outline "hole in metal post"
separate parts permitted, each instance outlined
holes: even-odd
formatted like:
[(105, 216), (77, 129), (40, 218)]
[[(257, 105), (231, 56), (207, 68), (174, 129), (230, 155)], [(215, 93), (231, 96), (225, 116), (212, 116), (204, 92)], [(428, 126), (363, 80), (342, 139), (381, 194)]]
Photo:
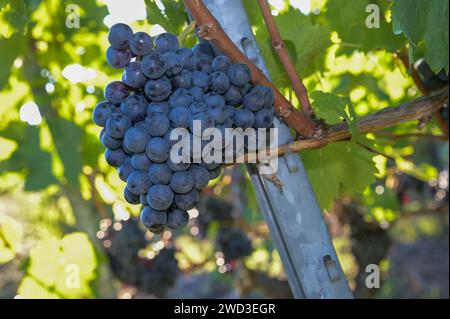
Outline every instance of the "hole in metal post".
[(339, 280), (340, 276), (337, 266), (336, 260), (335, 262), (330, 255), (326, 255), (323, 257), (323, 261), (327, 270), (328, 275), (331, 281), (334, 282)]

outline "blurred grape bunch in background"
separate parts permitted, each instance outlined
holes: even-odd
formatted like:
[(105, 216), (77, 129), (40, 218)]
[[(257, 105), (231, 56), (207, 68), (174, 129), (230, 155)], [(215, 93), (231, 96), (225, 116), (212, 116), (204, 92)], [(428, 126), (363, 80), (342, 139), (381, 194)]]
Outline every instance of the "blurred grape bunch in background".
[[(123, 199), (123, 183), (103, 159), (103, 147), (98, 140), (99, 130), (91, 120), (92, 109), (103, 97), (103, 88), (109, 82), (120, 79), (121, 73), (108, 67), (106, 60), (108, 26), (121, 22), (131, 24), (134, 31), (144, 31), (153, 36), (163, 31), (178, 34), (188, 25), (182, 1), (5, 0), (0, 0), (0, 191), (0, 298), (193, 297), (291, 297), (278, 254), (274, 248), (246, 173), (241, 167), (228, 168), (219, 180), (212, 181), (202, 195), (198, 209), (189, 211), (190, 223), (186, 229), (154, 236), (136, 226), (134, 247), (119, 235), (139, 215), (139, 208), (130, 207)], [(302, 152), (302, 157), (322, 208), (345, 272), (357, 297), (448, 297), (448, 228), (448, 141), (443, 140), (438, 122), (434, 119), (416, 136), (416, 123), (406, 123), (391, 129), (358, 137), (365, 148), (348, 142), (336, 143), (321, 149)], [(404, 22), (412, 13), (405, 12), (404, 1), (395, 0), (392, 14), (390, 1), (377, 1), (385, 14), (379, 30), (364, 28), (366, 0), (328, 1), (271, 1), (276, 21), (290, 54), (312, 97), (315, 115), (330, 124), (341, 122), (351, 107), (359, 118), (389, 105), (397, 105), (421, 95), (418, 87), (399, 58), (414, 42), (413, 63), (428, 58), (430, 69), (416, 68), (422, 78), (437, 75), (442, 86), (448, 86), (448, 46), (429, 36), (441, 31), (424, 23), (418, 38), (410, 38)], [(244, 1), (274, 84), (298, 107), (298, 103), (272, 48), (256, 3)], [(171, 265), (176, 281), (167, 281), (162, 290), (151, 285), (158, 258)], [(382, 288), (368, 291), (363, 284), (366, 264), (378, 263), (382, 271)], [(239, 239), (229, 255), (221, 242), (225, 231)], [(133, 278), (125, 278), (118, 268), (117, 248), (131, 264), (124, 267)], [(445, 1), (436, 1), (447, 18), (438, 26), (448, 33), (448, 6)], [(68, 16), (80, 13), (80, 28), (67, 27)], [(396, 19), (404, 34), (394, 35), (392, 19)], [(190, 47), (197, 42), (192, 34), (184, 44)], [(441, 112), (448, 126), (448, 107)], [(437, 82), (428, 80), (429, 89)], [(76, 4), (75, 11), (65, 9)]]

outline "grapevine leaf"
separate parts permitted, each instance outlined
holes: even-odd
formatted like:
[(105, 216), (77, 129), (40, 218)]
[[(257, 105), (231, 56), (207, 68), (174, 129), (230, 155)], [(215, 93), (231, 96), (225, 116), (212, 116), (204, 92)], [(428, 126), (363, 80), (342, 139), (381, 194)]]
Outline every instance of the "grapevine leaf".
[(308, 150), (301, 153), (302, 158), (313, 188), (318, 199), (320, 206), (325, 209), (329, 209), (333, 199), (338, 198), (341, 192), (354, 193), (361, 193), (364, 189), (375, 181), (374, 175), (377, 171), (373, 159), (373, 154), (361, 147), (350, 142), (341, 142), (332, 144), (318, 150)]
[[(337, 51), (337, 55), (344, 54), (350, 54), (356, 50), (361, 50), (365, 52), (376, 50), (385, 50), (389, 52), (394, 52), (404, 47), (405, 39), (393, 33), (391, 24), (386, 20), (385, 15), (389, 7), (389, 1), (385, 0), (377, 1), (377, 5), (370, 0), (348, 0), (344, 1), (334, 0), (329, 0), (327, 4), (327, 11), (325, 15), (326, 19), (330, 23), (330, 28), (338, 33), (341, 43), (339, 50)], [(376, 15), (379, 20), (379, 25), (370, 23), (368, 25), (365, 20), (371, 20), (371, 15)], [(380, 11), (375, 13), (373, 9)]]
[(54, 290), (57, 296), (62, 296), (70, 298), (90, 297), (92, 293), (89, 283), (95, 278), (95, 272), (97, 265), (94, 249), (86, 234), (82, 233), (73, 233), (65, 236), (61, 239), (53, 238), (47, 238), (40, 241), (30, 250), (30, 260), (27, 270), (28, 277), (25, 277), (19, 287), (19, 293), (25, 298), (37, 298), (42, 295), (46, 296), (45, 292), (49, 293)]
[(23, 231), (21, 224), (12, 218), (8, 216), (0, 216), (0, 264), (5, 263), (11, 261), (15, 257), (16, 253), (20, 251), (22, 245)]
[[(319, 24), (314, 24), (311, 17), (303, 14), (298, 10), (289, 6), (288, 10), (281, 12), (275, 18), (278, 27), (290, 55), (296, 67), (297, 72), (304, 77), (308, 76), (323, 69), (325, 56), (327, 48), (331, 45), (329, 38), (329, 31), (326, 26)], [(268, 32), (256, 1), (243, 1), (254, 31), (259, 46), (272, 80), (278, 87), (283, 88), (289, 87), (290, 83), (286, 75), (283, 67), (277, 55), (272, 46)]]
[(10, 38), (6, 39), (0, 38), (0, 48), (8, 48), (8, 50), (4, 49), (0, 50), (0, 61), (2, 61), (0, 68), (0, 90), (2, 90), (8, 82), (12, 66), (14, 61), (17, 57), (17, 52), (23, 52), (24, 42), (24, 37), (20, 35), (15, 35)]
[(402, 33), (406, 36), (413, 46), (416, 46), (423, 42), (425, 43), (425, 58), (433, 71), (437, 73), (444, 69), (449, 73), (449, 64), (448, 60), (449, 52), (449, 4), (447, 0), (419, 0), (415, 1), (395, 0), (392, 9), (393, 26), (394, 32), (398, 34)]
[(311, 98), (314, 100), (312, 104), (314, 110), (316, 114), (327, 122), (327, 124), (336, 124), (341, 123), (344, 119), (347, 123), (350, 131), (354, 140), (357, 139), (359, 134), (357, 124), (358, 118), (351, 101), (348, 97), (342, 97), (328, 93), (320, 91), (315, 91), (311, 93)]
[(39, 130), (35, 127), (25, 125), (27, 124), (14, 122), (7, 127), (5, 131), (0, 131), (0, 136), (2, 136), (16, 141), (19, 146), (9, 159), (5, 161), (1, 171), (7, 171), (24, 172), (26, 176), (25, 189), (29, 191), (36, 191), (41, 190), (54, 183), (57, 181), (53, 174), (51, 165), (52, 161), (49, 153), (42, 150), (39, 144)]

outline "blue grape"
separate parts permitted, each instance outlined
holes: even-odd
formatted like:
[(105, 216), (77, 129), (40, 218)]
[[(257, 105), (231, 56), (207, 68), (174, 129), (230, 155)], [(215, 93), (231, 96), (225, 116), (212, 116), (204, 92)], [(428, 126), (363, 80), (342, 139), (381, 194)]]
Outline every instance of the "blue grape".
[(272, 111), (264, 108), (253, 114), (255, 115), (254, 128), (269, 128), (272, 126), (273, 122), (274, 116)]
[(177, 172), (186, 171), (188, 170), (191, 164), (189, 163), (184, 163), (182, 162), (178, 163), (174, 163), (169, 159), (167, 162), (168, 165), (173, 172)]
[(187, 128), (189, 125), (191, 118), (191, 114), (188, 108), (182, 107), (177, 107), (173, 108), (169, 115), (170, 122), (172, 127), (175, 128)]
[(219, 167), (214, 170), (209, 171), (210, 175), (210, 179), (213, 180), (219, 177), (222, 173), (222, 169), (223, 168)]
[(209, 77), (208, 81), (211, 91), (221, 94), (225, 93), (229, 88), (230, 86), (230, 82), (228, 77), (225, 73), (218, 71), (219, 72), (214, 72), (209, 75)]
[(219, 163), (214, 163), (216, 162), (209, 163), (203, 162), (205, 163), (201, 163), (200, 166), (205, 168), (209, 171), (212, 171), (220, 167), (222, 165)]
[(195, 207), (195, 204), (198, 202), (199, 198), (199, 194), (197, 190), (196, 189), (192, 189), (192, 190), (185, 194), (176, 194), (174, 200), (175, 205), (180, 209), (185, 210), (189, 210)]
[(225, 102), (224, 98), (220, 95), (216, 93), (212, 92), (210, 92), (204, 95), (204, 102), (207, 106), (209, 108), (224, 108), (225, 106)]
[(168, 103), (166, 102), (152, 102), (148, 105), (147, 112), (147, 116), (150, 116), (156, 113), (159, 113), (164, 114), (168, 116), (170, 111), (170, 107)]
[(172, 176), (172, 171), (168, 165), (167, 163), (155, 163), (150, 166), (150, 167), (148, 171), (149, 177), (152, 183), (156, 185), (157, 184), (169, 184)]
[(146, 83), (145, 88), (145, 93), (147, 97), (151, 99), (151, 101), (159, 102), (165, 100), (171, 94), (172, 88), (171, 81), (166, 78), (161, 78), (157, 80), (151, 80)]
[(120, 166), (118, 169), (118, 173), (119, 177), (122, 181), (126, 182), (130, 174), (134, 172), (134, 170), (131, 164), (131, 161), (129, 157), (127, 157), (124, 162)]
[(169, 186), (165, 185), (154, 185), (149, 189), (147, 197), (148, 202), (150, 207), (154, 209), (163, 211), (168, 209), (172, 205), (174, 198), (174, 194)]
[(147, 194), (142, 194), (144, 195), (140, 195), (140, 203), (144, 206), (149, 206), (147, 198)]
[(214, 51), (210, 43), (206, 41), (202, 41), (194, 46), (192, 49), (192, 50), (194, 54), (197, 59), (204, 58), (212, 60), (214, 57)]
[(129, 96), (123, 100), (120, 106), (120, 112), (128, 116), (133, 122), (137, 122), (144, 119), (146, 115), (148, 103), (147, 99), (143, 96), (138, 94), (134, 94)]
[(171, 108), (180, 107), (178, 106), (185, 107), (189, 107), (189, 105), (193, 102), (193, 98), (191, 92), (186, 89), (180, 88), (176, 90), (175, 90), (169, 100), (169, 104)]
[(104, 95), (106, 99), (107, 100), (113, 104), (117, 105), (121, 103), (129, 94), (130, 93), (128, 88), (123, 82), (117, 81), (115, 81), (110, 83), (105, 87), (105, 91)]
[(146, 194), (149, 190), (149, 189), (152, 185), (150, 181), (150, 179), (147, 172), (143, 171), (135, 171), (131, 173), (127, 179), (127, 188), (134, 194), (139, 195)]
[(137, 195), (133, 193), (126, 187), (124, 189), (124, 197), (125, 199), (129, 204), (136, 205), (140, 204), (140, 195)]
[(243, 101), (243, 105), (248, 109), (253, 112), (256, 112), (263, 108), (265, 104), (265, 92), (258, 90), (253, 89), (248, 94), (244, 96)]
[(150, 135), (154, 137), (159, 137), (163, 136), (167, 132), (170, 127), (170, 123), (168, 118), (165, 114), (161, 113), (154, 113), (149, 116), (146, 117), (146, 128)]
[(183, 67), (183, 59), (177, 53), (173, 52), (168, 52), (163, 54), (163, 57), (165, 61), (167, 66), (166, 75), (170, 77), (172, 77), (178, 74), (182, 71)]
[(189, 109), (192, 115), (198, 114), (199, 113), (203, 113), (207, 112), (207, 108), (206, 104), (205, 104), (201, 102), (194, 102), (190, 105)]
[(192, 74), (192, 78), (193, 84), (194, 86), (202, 88), (205, 91), (208, 87), (208, 81), (209, 77), (207, 73), (195, 70)]
[(202, 59), (198, 59), (196, 63), (196, 67), (195, 67), (197, 71), (200, 71), (208, 74), (208, 75), (212, 73), (213, 71), (212, 67), (211, 60), (206, 58), (200, 58)]
[(131, 52), (137, 56), (143, 56), (148, 54), (151, 53), (153, 46), (153, 41), (152, 39), (147, 33), (143, 32), (137, 32), (129, 39), (129, 43)]
[(227, 72), (228, 68), (231, 66), (231, 62), (227, 57), (223, 55), (218, 55), (220, 56), (215, 57), (212, 62), (212, 67), (214, 71), (219, 72), (217, 71), (223, 72)]
[(171, 229), (176, 229), (185, 227), (188, 224), (189, 220), (189, 214), (184, 210), (178, 209), (174, 209), (167, 213), (167, 223), (166, 221), (167, 226)]
[(110, 29), (108, 35), (108, 40), (112, 47), (119, 50), (123, 49), (127, 49), (129, 46), (129, 39), (131, 38), (133, 34), (133, 30), (127, 25), (122, 23), (120, 23), (113, 25)]
[(170, 153), (170, 147), (168, 143), (163, 139), (159, 137), (156, 137), (152, 138), (148, 141), (146, 149), (146, 153), (149, 158), (152, 162), (158, 163), (162, 163), (166, 161), (169, 157)]
[(222, 124), (227, 120), (227, 116), (228, 114), (226, 111), (225, 106), (217, 105), (212, 107), (211, 106), (208, 110), (208, 113), (211, 118), (212, 119), (213, 119), (216, 124)]
[(106, 54), (106, 58), (108, 63), (111, 67), (119, 69), (123, 68), (129, 64), (132, 58), (132, 56), (131, 51), (127, 49), (119, 50), (112, 48), (114, 47), (109, 47), (107, 50)]
[(136, 170), (139, 171), (148, 171), (151, 165), (152, 164), (150, 160), (147, 156), (145, 152), (143, 153), (137, 153), (132, 155), (131, 158), (130, 162), (132, 167)]
[(126, 131), (123, 142), (124, 147), (132, 153), (141, 153), (145, 151), (146, 146), (147, 142), (150, 137), (146, 130), (144, 128), (138, 127), (132, 127)]
[(117, 149), (122, 146), (122, 140), (120, 139), (116, 139), (112, 137), (107, 133), (105, 128), (103, 128), (100, 134), (100, 140), (103, 145), (107, 148), (112, 149), (112, 150)]
[(243, 86), (242, 85), (241, 92), (242, 96), (244, 96), (248, 94), (252, 89), (253, 87), (251, 83), (248, 83)]
[(128, 157), (128, 156), (122, 148), (119, 148), (115, 150), (106, 149), (105, 153), (105, 157), (106, 161), (110, 166), (114, 167), (118, 167), (122, 165)]
[(104, 127), (106, 124), (106, 122), (109, 118), (115, 111), (115, 105), (109, 102), (104, 101), (99, 103), (98, 103), (94, 109), (93, 114), (93, 122), (99, 126)]
[(230, 85), (229, 89), (225, 92), (224, 97), (225, 100), (227, 104), (236, 105), (240, 104), (242, 101), (243, 97), (241, 93), (240, 89), (233, 85)]
[(202, 88), (195, 86), (190, 89), (190, 91), (192, 96), (195, 102), (199, 102), (203, 101), (203, 96), (204, 92)]
[[(199, 112), (201, 113), (192, 114), (191, 119), (189, 126), (190, 131), (195, 134), (199, 135), (200, 134), (204, 134), (209, 128), (213, 128), (215, 123), (214, 122), (214, 121), (207, 112)], [(200, 131), (194, 130), (194, 122), (196, 121), (200, 121)]]
[(174, 129), (172, 128), (170, 128), (163, 137), (165, 141), (166, 140), (170, 147), (170, 148), (178, 142), (182, 140), (182, 137), (179, 137), (173, 140), (171, 138), (171, 134)]
[(193, 189), (194, 185), (194, 179), (192, 175), (192, 174), (187, 171), (178, 171), (180, 172), (175, 172), (172, 176), (170, 183), (170, 186), (175, 193), (182, 194), (186, 193)]
[(167, 221), (167, 212), (165, 211), (161, 211), (150, 208), (152, 207), (147, 206), (141, 211), (140, 220), (146, 227), (150, 229), (157, 228), (161, 227), (165, 225)]
[(250, 82), (251, 78), (249, 68), (244, 64), (232, 64), (228, 69), (227, 73), (231, 83), (237, 86), (243, 86)]
[(273, 90), (269, 87), (260, 85), (256, 85), (251, 91), (251, 93), (257, 92), (263, 96), (264, 102), (264, 107), (269, 109), (273, 108), (273, 106), (275, 98)]
[(157, 52), (153, 52), (152, 54), (146, 55), (142, 58), (141, 65), (142, 72), (143, 72), (145, 76), (151, 79), (158, 79), (162, 77), (165, 73), (167, 69), (167, 65), (165, 60), (163, 56)]
[(205, 168), (199, 165), (192, 165), (189, 170), (194, 179), (194, 185), (195, 189), (200, 190), (201, 190), (207, 186), (209, 182), (210, 178), (210, 176), (209, 171)]
[(187, 88), (191, 87), (192, 81), (192, 72), (189, 71), (185, 69), (184, 68), (181, 72), (172, 78), (172, 82), (174, 87), (177, 88), (183, 88), (187, 89)]
[(120, 113), (113, 113), (107, 121), (105, 126), (106, 128), (107, 133), (112, 137), (118, 139), (123, 139), (124, 136), (126, 131), (132, 126), (132, 122), (128, 116), (124, 114)]
[(234, 123), (236, 126), (241, 128), (245, 130), (246, 129), (252, 127), (254, 124), (255, 119), (253, 113), (247, 109), (246, 108), (237, 109), (234, 115)]
[(140, 62), (131, 62), (125, 68), (123, 81), (124, 83), (132, 88), (136, 89), (140, 89), (144, 87), (147, 81), (147, 79), (142, 71)]
[(184, 68), (190, 71), (193, 71), (195, 67), (195, 57), (193, 52), (192, 49), (188, 48), (181, 48), (177, 50), (177, 52), (181, 57), (183, 62)]
[(172, 52), (176, 52), (178, 50), (179, 46), (178, 39), (175, 35), (168, 33), (162, 33), (157, 36), (154, 41), (155, 45), (155, 49), (160, 53)]

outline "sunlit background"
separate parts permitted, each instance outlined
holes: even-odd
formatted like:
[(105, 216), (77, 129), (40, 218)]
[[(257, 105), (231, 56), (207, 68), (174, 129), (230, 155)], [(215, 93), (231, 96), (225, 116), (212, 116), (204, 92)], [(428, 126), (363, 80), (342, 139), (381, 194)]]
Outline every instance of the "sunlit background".
[[(152, 298), (156, 297), (193, 298), (247, 297), (291, 298), (290, 292), (279, 256), (274, 247), (244, 167), (227, 168), (223, 176), (213, 181), (204, 192), (199, 206), (189, 212), (190, 222), (186, 229), (174, 232), (167, 230), (160, 236), (151, 235), (135, 223), (140, 208), (131, 206), (123, 200), (124, 184), (103, 158), (104, 147), (97, 141), (100, 129), (91, 122), (91, 111), (102, 98), (104, 85), (121, 77), (120, 72), (109, 68), (105, 59), (108, 27), (118, 22), (130, 24), (135, 31), (145, 31), (154, 36), (165, 31), (180, 33), (188, 24), (180, 1), (120, 0), (25, 1), (19, 0), (0, 9), (0, 196), (0, 298)], [(364, 136), (373, 149), (351, 147), (350, 142), (337, 143), (320, 150), (302, 152), (302, 157), (321, 206), (345, 273), (356, 296), (367, 298), (448, 298), (448, 143), (439, 139), (440, 127), (432, 119), (422, 132), (427, 137), (401, 136), (416, 129), (416, 123), (407, 123), (379, 134)], [(358, 116), (363, 116), (387, 106), (400, 104), (420, 96), (406, 68), (394, 53), (402, 52), (408, 43), (401, 35), (393, 36), (388, 1), (380, 1), (387, 19), (379, 37), (358, 26), (365, 16), (365, 0), (349, 0), (343, 7), (339, 0), (270, 0), (272, 10), (291, 55), (310, 92), (321, 91), (336, 95), (337, 102), (343, 96), (349, 96)], [(244, 1), (256, 36), (275, 84), (298, 107), (297, 101), (272, 50), (255, 1)], [(383, 284), (379, 290), (369, 290), (364, 285), (365, 267), (369, 264), (380, 264)], [(79, 30), (66, 28), (66, 5), (79, 4), (81, 18)], [(237, 238), (237, 255), (230, 259), (218, 243), (224, 234)], [(329, 121), (334, 118), (316, 102), (316, 115)], [(131, 264), (124, 264), (117, 256), (130, 255)], [(191, 36), (185, 45), (195, 45), (195, 37)], [(173, 278), (163, 276), (166, 269)]]

